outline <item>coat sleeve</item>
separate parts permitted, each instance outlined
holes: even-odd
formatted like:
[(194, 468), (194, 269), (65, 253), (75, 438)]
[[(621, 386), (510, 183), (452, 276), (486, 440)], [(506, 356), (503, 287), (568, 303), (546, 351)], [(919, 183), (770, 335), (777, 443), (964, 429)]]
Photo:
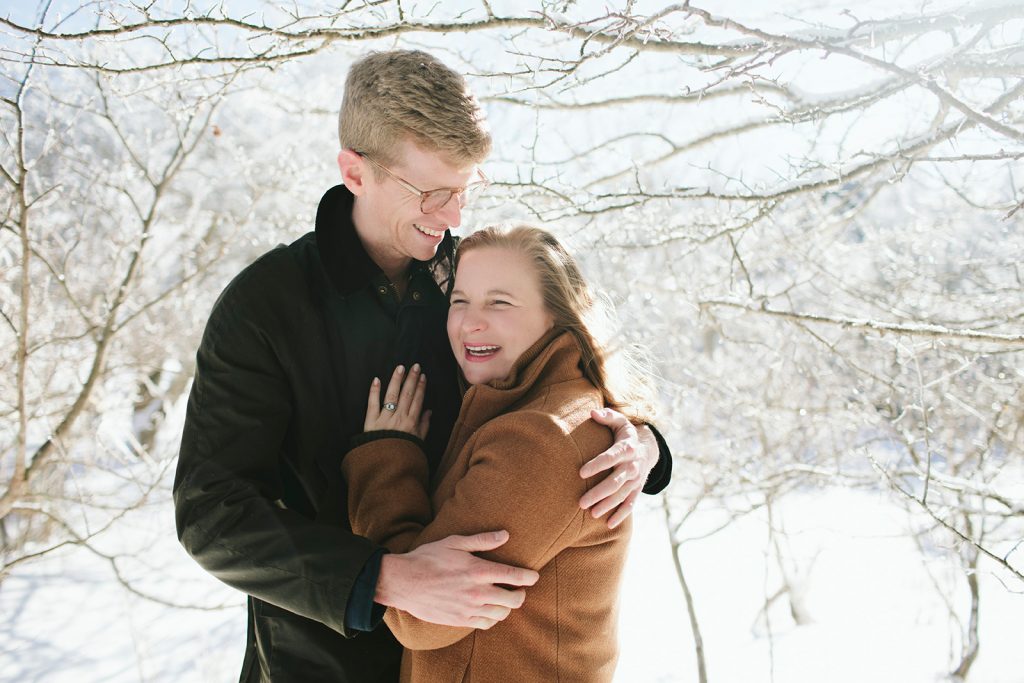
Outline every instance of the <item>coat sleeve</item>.
[(642, 491), (646, 494), (653, 495), (659, 493), (667, 487), (670, 482), (672, 473), (672, 454), (667, 442), (657, 428), (652, 423), (646, 423), (655, 438), (659, 448), (659, 459), (655, 466), (649, 474)]
[(273, 341), (267, 333), (265, 302), (244, 273), (231, 284), (214, 307), (197, 355), (196, 375), (189, 398), (173, 493), (178, 537), (189, 554), (217, 579), (250, 595), (316, 621), (346, 635), (345, 614), (353, 584), (377, 546), (337, 526), (322, 524), (283, 506), (280, 454), (292, 409), (289, 384)]
[[(579, 498), (592, 482), (578, 477), (584, 459), (577, 442), (556, 419), (543, 413), (524, 411), (509, 414), (484, 426), (476, 440), (464, 475), (457, 483), (453, 493), (433, 514), (428, 489), (426, 457), (414, 443), (389, 439), (373, 441), (349, 452), (342, 464), (349, 491), (349, 512), (353, 530), (387, 546), (392, 552), (404, 552), (453, 534), (467, 535), (506, 528), (511, 536), (504, 546), (480, 556), (499, 562), (538, 570), (545, 566), (557, 553), (574, 542), (582, 530), (586, 514), (578, 505)], [(401, 610), (389, 608), (384, 619), (400, 642), (409, 649), (434, 649), (447, 646), (468, 635), (472, 629), (443, 626), (422, 621)], [(610, 431), (590, 420), (577, 429), (593, 431), (582, 443), (601, 444), (593, 453), (598, 453), (612, 443)], [(501, 428), (489, 428), (500, 420)]]

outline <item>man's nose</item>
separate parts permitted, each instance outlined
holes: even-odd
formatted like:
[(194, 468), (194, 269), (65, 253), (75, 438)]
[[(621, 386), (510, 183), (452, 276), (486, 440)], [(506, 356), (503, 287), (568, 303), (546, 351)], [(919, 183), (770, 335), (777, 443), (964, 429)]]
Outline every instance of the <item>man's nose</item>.
[(461, 223), (461, 212), (460, 197), (453, 195), (449, 200), (438, 212), (438, 216), (449, 228), (457, 228)]

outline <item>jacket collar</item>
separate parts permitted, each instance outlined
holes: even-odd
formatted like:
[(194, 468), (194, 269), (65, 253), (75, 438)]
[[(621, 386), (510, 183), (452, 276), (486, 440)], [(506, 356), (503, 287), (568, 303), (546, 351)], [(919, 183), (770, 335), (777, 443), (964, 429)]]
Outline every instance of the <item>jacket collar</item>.
[(492, 415), (499, 414), (537, 390), (559, 383), (582, 377), (580, 346), (570, 332), (556, 328), (547, 332), (521, 355), (506, 378), (470, 387), (466, 395), (467, 404), (474, 397), (477, 403), (488, 405), (486, 412)]
[[(338, 185), (328, 190), (322, 198), (318, 207), (315, 226), (316, 241), (321, 263), (334, 288), (342, 295), (348, 295), (371, 284), (375, 277), (383, 277), (383, 272), (367, 253), (355, 229), (352, 217), (355, 196), (343, 185)], [(447, 230), (435, 258), (428, 262), (414, 261), (410, 272), (425, 271), (432, 273), (450, 272), (449, 266), (454, 252), (454, 239)]]
[[(439, 471), (444, 471), (472, 434), (488, 420), (514, 409), (547, 387), (582, 377), (580, 366), (581, 354), (580, 347), (571, 333), (563, 330), (553, 329), (544, 335), (518, 358), (509, 376), (501, 380), (471, 386), (465, 394), (458, 419), (450, 439)], [(465, 381), (460, 371), (460, 381)]]

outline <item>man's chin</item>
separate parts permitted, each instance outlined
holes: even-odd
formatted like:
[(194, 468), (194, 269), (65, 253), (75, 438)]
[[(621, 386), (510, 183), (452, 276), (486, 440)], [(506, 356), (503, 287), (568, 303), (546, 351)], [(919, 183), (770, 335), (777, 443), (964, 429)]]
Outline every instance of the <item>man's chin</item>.
[(436, 247), (419, 250), (416, 255), (416, 259), (420, 261), (430, 261), (435, 258), (438, 249), (437, 245)]
[(416, 233), (417, 240), (414, 246), (415, 258), (422, 261), (428, 261), (434, 258), (440, 245), (443, 241), (443, 234), (439, 237), (435, 237), (426, 235), (414, 227), (413, 229)]

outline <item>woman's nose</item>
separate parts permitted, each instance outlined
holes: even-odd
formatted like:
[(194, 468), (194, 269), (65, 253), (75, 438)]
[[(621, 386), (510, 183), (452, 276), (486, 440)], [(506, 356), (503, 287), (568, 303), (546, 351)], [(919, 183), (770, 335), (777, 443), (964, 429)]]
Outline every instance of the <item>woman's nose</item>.
[(462, 327), (464, 331), (478, 331), (486, 328), (486, 318), (475, 311), (470, 310), (465, 312), (462, 322)]

